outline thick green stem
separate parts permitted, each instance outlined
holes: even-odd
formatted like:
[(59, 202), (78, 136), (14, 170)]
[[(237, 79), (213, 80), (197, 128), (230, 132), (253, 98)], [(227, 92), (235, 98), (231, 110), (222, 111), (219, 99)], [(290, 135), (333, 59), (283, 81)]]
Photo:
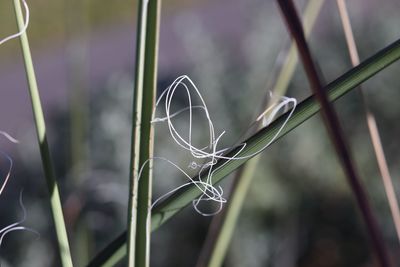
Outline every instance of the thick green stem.
[[(157, 79), (157, 71), (159, 26), (161, 1), (157, 0), (151, 0), (149, 1), (140, 1), (139, 6), (138, 27), (136, 61), (136, 76), (134, 98), (134, 110), (133, 119), (131, 163), (130, 186), (130, 196), (128, 210), (129, 245), (128, 246), (128, 266), (142, 266), (147, 267), (150, 263), (150, 238), (151, 216), (152, 180), (152, 162), (147, 160), (153, 157), (154, 135), (154, 130), (151, 123), (152, 115), (155, 103)], [(142, 172), (139, 178), (139, 171)]]
[(129, 190), (128, 217), (128, 245), (127, 249), (128, 257), (128, 266), (134, 266), (135, 261), (137, 214), (138, 177), (138, 173), (140, 166), (140, 156), (139, 156), (141, 145), (141, 125), (143, 93), (143, 81), (146, 38), (147, 10), (148, 6), (145, 0), (138, 0), (138, 7), (137, 34), (136, 40), (135, 79), (133, 103), (131, 149), (129, 183), (130, 183)]
[[(63, 267), (69, 267), (73, 266), (71, 256), (69, 245), (68, 238), (63, 215), (60, 197), (50, 153), (46, 136), (46, 130), (44, 117), (34, 70), (27, 34), (24, 32), (20, 37), (21, 44), (28, 84), (29, 91), (38, 139), (42, 162), (45, 176), (50, 196), (50, 201), (53, 219), (54, 221), (60, 255)], [(14, 0), (14, 7), (17, 20), (17, 24), (20, 31), (23, 29), (24, 21), (24, 17), (21, 8), (20, 0)]]

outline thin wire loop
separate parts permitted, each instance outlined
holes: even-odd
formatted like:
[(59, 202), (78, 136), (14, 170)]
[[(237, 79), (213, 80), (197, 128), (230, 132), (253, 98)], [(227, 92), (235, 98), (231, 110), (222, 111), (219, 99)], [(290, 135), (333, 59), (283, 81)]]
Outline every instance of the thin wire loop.
[(25, 16), (23, 28), (17, 33), (9, 36), (1, 40), (0, 41), (0, 45), (4, 44), (5, 43), (22, 35), (27, 30), (29, 23), (30, 17), (30, 13), (29, 8), (27, 4), (26, 0), (21, 0), (21, 1), (23, 4), (25, 11)]
[[(186, 75), (182, 75), (175, 79), (173, 83), (164, 90), (159, 97), (156, 102), (151, 123), (166, 123), (168, 127), (169, 133), (174, 142), (182, 149), (189, 152), (195, 160), (190, 163), (188, 169), (198, 169), (199, 171), (195, 179), (175, 163), (164, 157), (154, 157), (147, 160), (141, 167), (138, 174), (140, 180), (144, 166), (151, 161), (160, 160), (167, 162), (181, 172), (189, 181), (175, 188), (156, 199), (152, 204), (151, 208), (165, 198), (182, 188), (192, 185), (196, 186), (201, 192), (201, 196), (191, 202), (196, 212), (204, 216), (211, 216), (216, 214), (221, 211), (223, 204), (227, 201), (223, 196), (223, 190), (220, 186), (216, 187), (213, 184), (213, 173), (224, 165), (233, 160), (243, 160), (248, 159), (258, 154), (273, 143), (283, 129), (294, 112), (297, 102), (295, 98), (281, 97), (278, 102), (269, 107), (257, 117), (256, 122), (262, 121), (262, 126), (268, 126), (278, 115), (291, 109), (282, 125), (268, 143), (260, 149), (253, 153), (242, 156), (238, 156), (248, 144), (243, 142), (236, 146), (218, 149), (218, 145), (226, 131), (217, 134), (206, 103), (199, 90), (190, 78)], [(208, 144), (200, 147), (193, 145), (192, 141), (193, 127), (193, 110), (198, 110), (204, 114), (207, 121)], [(178, 90), (182, 90), (184, 95), (187, 97), (188, 106), (173, 112), (171, 110), (173, 100)], [(183, 113), (188, 113), (188, 127), (187, 132), (183, 133), (178, 131), (172, 120)], [(205, 201), (210, 201), (218, 203), (217, 210), (210, 212), (205, 212), (200, 209), (199, 204)], [(230, 158), (222, 154), (237, 147), (237, 152)], [(164, 116), (156, 117), (157, 109), (163, 106)], [(214, 167), (220, 159), (225, 160), (224, 164), (215, 169)], [(195, 98), (201, 104), (194, 105)], [(201, 163), (195, 162), (197, 160), (203, 161)]]

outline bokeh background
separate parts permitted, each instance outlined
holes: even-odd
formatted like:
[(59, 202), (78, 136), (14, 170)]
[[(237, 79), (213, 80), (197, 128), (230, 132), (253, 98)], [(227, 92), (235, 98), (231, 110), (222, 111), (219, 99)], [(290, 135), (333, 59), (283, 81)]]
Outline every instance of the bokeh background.
[[(29, 1), (31, 19), (28, 31), (48, 129), (48, 135), (59, 181), (75, 266), (83, 266), (101, 249), (125, 229), (127, 201), (136, 21), (136, 1), (52, 0)], [(377, 266), (362, 222), (347, 183), (319, 116), (315, 116), (267, 149), (263, 154), (247, 198), (224, 266), (322, 267), (345, 266)], [(159, 92), (163, 90), (179, 75), (188, 74), (199, 88), (208, 106), (217, 132), (227, 131), (221, 146), (231, 146), (255, 118), (264, 96), (268, 93), (280, 59), (289, 46), (290, 40), (275, 1), (248, 0), (188, 1), (163, 1), (159, 57)], [(27, 232), (12, 233), (5, 238), (0, 251), (2, 266), (58, 266), (53, 225), (26, 85), (26, 80), (18, 41), (14, 40), (0, 46), (0, 130), (6, 131), (20, 141), (16, 146), (0, 136), (0, 149), (15, 160), (11, 179), (5, 191), (0, 197), (0, 229), (18, 220), (23, 214), (17, 200), (22, 189), (27, 216), (24, 225), (40, 233), (40, 237)], [(375, 160), (358, 94), (353, 91), (335, 103), (359, 169), (392, 258), (395, 262), (400, 263), (399, 245)], [(211, 218), (200, 216), (189, 206), (152, 235), (152, 266), (194, 266), (199, 256)], [(396, 191), (399, 192), (400, 150), (399, 63), (395, 64), (365, 83), (365, 92), (375, 113)], [(395, 0), (348, 0), (348, 6), (361, 59), (368, 57), (400, 37), (400, 3)], [(351, 67), (335, 1), (325, 1), (310, 40), (311, 48), (327, 82), (333, 80)], [(159, 196), (186, 181), (173, 167), (155, 162), (154, 195)], [(164, 156), (183, 166), (189, 164), (186, 154), (179, 151), (169, 137), (166, 127), (156, 127), (156, 155)], [(11, 1), (0, 1), (0, 36), (7, 36), (17, 30)], [(310, 90), (302, 68), (298, 67), (287, 94), (300, 100), (310, 95)], [(194, 128), (196, 141), (206, 137), (203, 125)], [(7, 170), (7, 161), (0, 158), (1, 180)], [(227, 193), (232, 179), (226, 179), (222, 185)], [(299, 10), (303, 10), (306, 1), (296, 1)]]

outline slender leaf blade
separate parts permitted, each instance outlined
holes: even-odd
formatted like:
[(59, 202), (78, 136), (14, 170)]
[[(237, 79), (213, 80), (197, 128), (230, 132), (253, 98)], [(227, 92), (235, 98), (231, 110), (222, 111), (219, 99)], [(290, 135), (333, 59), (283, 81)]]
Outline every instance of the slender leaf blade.
[(24, 25), (24, 17), (22, 12), (20, 0), (14, 0), (14, 7), (19, 31), (23, 33), (20, 36), (20, 40), (25, 67), (26, 75), (28, 83), (28, 87), (36, 129), (43, 168), (50, 197), (50, 204), (55, 227), (58, 246), (61, 262), (63, 267), (69, 267), (73, 266), (68, 237), (65, 225), (64, 217), (56, 177), (48, 144), (45, 121), (42, 107), (32, 58), (28, 38), (26, 31), (23, 31)]
[(135, 70), (135, 78), (133, 104), (132, 123), (131, 146), (129, 181), (128, 217), (127, 227), (128, 235), (128, 244), (127, 248), (128, 258), (128, 266), (133, 266), (135, 261), (136, 249), (137, 210), (138, 182), (138, 173), (140, 166), (141, 132), (141, 127), (143, 92), (143, 83), (146, 40), (147, 12), (148, 5), (145, 0), (138, 0), (138, 15), (137, 28), (136, 47)]
[[(326, 86), (327, 93), (330, 101), (335, 101), (363, 82), (367, 80), (399, 59), (400, 59), (400, 40), (397, 40), (357, 66), (353, 68)], [(187, 187), (176, 192), (154, 207), (152, 211), (152, 230), (155, 230), (178, 212), (191, 203), (192, 200), (199, 196), (202, 193), (194, 187)], [(310, 118), (318, 112), (320, 107), (313, 94), (300, 103), (297, 107), (291, 118), (276, 140), (285, 135)], [(267, 127), (262, 129), (244, 142), (249, 144), (247, 147), (239, 156), (243, 156), (251, 153), (270, 141), (284, 121), (285, 113)], [(100, 266), (109, 266), (105, 264), (108, 259), (118, 253), (122, 259), (124, 255), (122, 252), (126, 250), (126, 232), (124, 232), (113, 241), (110, 246), (101, 251), (95, 259), (88, 265), (89, 267)], [(233, 171), (246, 161), (233, 161), (223, 166), (218, 173), (214, 174), (213, 181), (216, 183), (220, 182), (226, 175)]]
[(136, 240), (136, 245), (135, 265), (130, 266), (141, 266), (146, 267), (150, 265), (151, 208), (152, 190), (152, 161), (147, 160), (153, 157), (154, 143), (154, 128), (151, 121), (155, 103), (157, 79), (157, 69), (159, 34), (160, 13), (161, 7), (161, 0), (150, 0), (148, 3), (148, 10), (146, 34), (146, 44), (144, 64), (143, 95), (143, 99), (141, 125), (141, 139), (139, 157), (139, 165), (142, 172), (138, 182), (137, 215)]

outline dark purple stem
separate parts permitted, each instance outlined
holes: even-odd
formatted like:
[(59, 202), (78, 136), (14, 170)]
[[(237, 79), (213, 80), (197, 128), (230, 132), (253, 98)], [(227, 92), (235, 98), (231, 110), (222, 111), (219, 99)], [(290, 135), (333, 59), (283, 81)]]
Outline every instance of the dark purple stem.
[(331, 104), (328, 99), (319, 77), (304, 35), (301, 23), (292, 0), (277, 0), (288, 28), (298, 47), (299, 54), (312, 89), (321, 106), (321, 109), (325, 124), (327, 128), (339, 158), (343, 166), (344, 170), (365, 222), (370, 236), (372, 245), (375, 251), (379, 261), (382, 267), (386, 267), (390, 266), (388, 256), (383, 241), (381, 233), (377, 225), (377, 221), (372, 211), (366, 194), (360, 181), (361, 181), (352, 160), (348, 146), (343, 134), (338, 117)]

